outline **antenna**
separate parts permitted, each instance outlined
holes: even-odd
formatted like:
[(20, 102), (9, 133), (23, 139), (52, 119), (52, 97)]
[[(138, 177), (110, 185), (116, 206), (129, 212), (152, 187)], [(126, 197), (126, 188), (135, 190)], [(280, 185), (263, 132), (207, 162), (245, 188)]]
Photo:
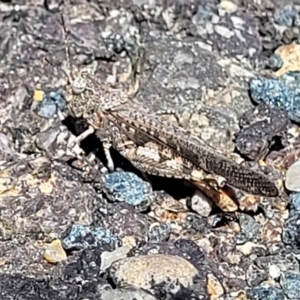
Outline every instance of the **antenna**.
[(73, 72), (70, 55), (69, 47), (70, 43), (68, 31), (66, 27), (66, 25), (64, 17), (62, 12), (60, 13), (63, 27), (64, 31), (64, 40), (65, 52), (68, 66), (67, 66), (70, 71), (70, 76), (73, 82), (75, 79), (73, 73)]

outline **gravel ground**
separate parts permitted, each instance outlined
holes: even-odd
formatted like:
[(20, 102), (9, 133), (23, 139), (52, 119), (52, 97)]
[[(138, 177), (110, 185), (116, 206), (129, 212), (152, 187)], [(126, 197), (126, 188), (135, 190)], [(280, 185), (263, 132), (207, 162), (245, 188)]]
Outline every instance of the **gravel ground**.
[[(299, 140), (300, 106), (300, 1), (214, 0), (121, 0), (69, 0), (13, 0), (0, 2), (0, 289), (0, 299), (114, 299), (139, 300), (194, 299), (255, 300), (300, 299), (300, 227)], [(111, 173), (106, 172), (102, 145), (95, 135), (88, 137), (73, 152), (67, 147), (86, 127), (83, 121), (69, 117), (62, 122), (56, 116), (59, 110), (65, 110), (68, 87), (68, 73), (91, 65), (96, 71), (94, 77), (108, 84), (118, 82), (141, 103), (150, 106), (154, 112), (168, 111), (177, 112), (161, 116), (185, 128), (218, 150), (252, 168), (259, 168), (270, 175), (280, 188), (280, 196), (274, 199), (253, 196), (236, 192), (236, 199), (220, 209), (214, 201), (182, 181), (151, 176), (146, 178), (116, 152), (111, 152), (117, 170)], [(97, 158), (88, 170), (83, 168), (75, 153)], [(70, 54), (70, 66), (65, 51), (65, 35)], [(65, 21), (65, 31), (62, 25), (61, 11)]]

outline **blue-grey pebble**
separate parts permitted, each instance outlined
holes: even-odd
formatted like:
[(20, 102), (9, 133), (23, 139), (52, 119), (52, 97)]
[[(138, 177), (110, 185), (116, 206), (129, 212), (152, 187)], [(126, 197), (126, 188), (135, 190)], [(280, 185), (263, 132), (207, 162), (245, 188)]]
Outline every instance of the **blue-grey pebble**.
[(300, 211), (300, 193), (291, 193), (289, 197), (289, 201), (291, 206), (291, 210), (298, 212)]
[(264, 103), (273, 107), (277, 107), (280, 109), (285, 111), (290, 119), (297, 122), (300, 122), (300, 73), (297, 71), (292, 71), (285, 74), (278, 79), (258, 78), (254, 79), (250, 81), (250, 94), (252, 99), (257, 103)]
[(294, 24), (295, 19), (297, 15), (297, 12), (293, 6), (289, 5), (285, 6), (285, 7), (277, 9), (274, 14), (274, 21), (279, 25), (288, 27), (292, 27)]
[(52, 91), (50, 92), (45, 94), (42, 101), (37, 105), (36, 110), (37, 115), (38, 115), (43, 118), (49, 119), (51, 118), (60, 110), (62, 111), (66, 109), (67, 103), (66, 105), (66, 100), (62, 92), (58, 91)]
[(300, 297), (300, 274), (297, 274), (289, 272), (285, 272), (281, 274), (280, 281), (281, 286), (288, 299), (299, 299)]
[(285, 296), (282, 290), (274, 286), (270, 286), (269, 284), (263, 283), (258, 286), (252, 288), (247, 291), (247, 293), (248, 299), (253, 300), (285, 300)]
[(87, 226), (79, 224), (73, 224), (70, 231), (67, 234), (62, 240), (62, 244), (64, 249), (68, 250), (77, 249), (75, 250), (104, 246), (109, 246), (113, 250), (117, 248), (117, 247), (121, 245), (121, 240), (113, 234), (108, 230), (100, 228), (91, 228)]
[(105, 187), (104, 191), (112, 195), (115, 200), (128, 203), (130, 205), (135, 206), (140, 204), (145, 201), (146, 198), (152, 193), (152, 189), (151, 185), (147, 182), (143, 181), (143, 180), (133, 173), (129, 172), (113, 172), (105, 176)]

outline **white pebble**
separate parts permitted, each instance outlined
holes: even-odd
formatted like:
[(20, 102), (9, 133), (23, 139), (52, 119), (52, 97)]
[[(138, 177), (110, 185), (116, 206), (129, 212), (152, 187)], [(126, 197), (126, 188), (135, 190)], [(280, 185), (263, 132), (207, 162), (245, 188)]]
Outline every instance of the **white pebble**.
[(224, 0), (219, 4), (219, 8), (223, 10), (228, 13), (233, 13), (237, 11), (238, 10), (238, 6), (234, 3), (230, 1)]
[(286, 174), (285, 186), (288, 190), (296, 192), (300, 192), (300, 161), (298, 160), (293, 164), (291, 165)]
[(197, 190), (191, 199), (191, 207), (195, 212), (201, 216), (206, 217), (208, 217), (209, 216), (211, 212), (213, 207), (213, 203), (211, 199), (202, 192), (199, 190)]
[(281, 272), (279, 267), (275, 265), (271, 265), (269, 268), (269, 274), (271, 278), (275, 279), (280, 277), (280, 274)]
[(111, 252), (106, 251), (101, 254), (101, 265), (100, 269), (101, 271), (105, 271), (107, 269), (115, 262), (121, 259), (122, 259), (126, 258), (127, 254), (130, 250), (131, 248), (127, 246), (122, 246)]

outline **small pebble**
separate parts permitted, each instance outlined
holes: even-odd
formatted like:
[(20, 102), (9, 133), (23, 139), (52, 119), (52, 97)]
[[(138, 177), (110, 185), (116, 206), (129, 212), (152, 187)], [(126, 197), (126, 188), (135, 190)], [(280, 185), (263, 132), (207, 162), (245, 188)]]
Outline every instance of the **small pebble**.
[(233, 13), (237, 11), (238, 7), (235, 3), (234, 3), (230, 1), (224, 0), (219, 4), (219, 8), (227, 12), (228, 13)]
[(282, 290), (274, 286), (264, 283), (263, 283), (259, 285), (259, 286), (251, 288), (251, 289), (247, 291), (247, 299), (256, 300), (284, 300), (286, 299)]
[(286, 45), (290, 45), (291, 44), (293, 40), (297, 39), (298, 35), (292, 28), (289, 28), (285, 30), (282, 35), (282, 40)]
[(202, 25), (211, 21), (214, 15), (213, 12), (210, 11), (205, 9), (205, 8), (200, 5), (199, 4), (197, 13), (192, 17), (192, 22), (196, 25)]
[(136, 236), (132, 235), (127, 235), (123, 237), (122, 240), (122, 244), (123, 246), (127, 246), (131, 248), (137, 246), (137, 240)]
[(190, 201), (190, 205), (191, 209), (197, 213), (199, 215), (203, 217), (208, 217), (210, 214), (214, 205), (211, 199), (202, 192), (200, 190), (196, 190)]
[[(151, 185), (147, 182), (143, 181), (143, 180), (133, 173), (127, 172), (116, 172), (105, 175), (105, 186), (104, 191), (109, 199), (128, 203), (129, 205), (136, 206), (140, 205), (145, 202), (149, 199), (152, 199), (152, 189)], [(149, 206), (151, 203), (149, 200)]]
[(289, 168), (286, 173), (285, 186), (288, 190), (296, 192), (300, 192), (300, 161), (296, 161), (296, 162), (292, 164)]
[(101, 254), (101, 265), (100, 269), (102, 272), (108, 269), (112, 264), (121, 259), (123, 259), (127, 257), (127, 253), (130, 251), (131, 247), (127, 246), (122, 246), (111, 252), (105, 251)]
[(207, 277), (207, 291), (211, 298), (212, 299), (220, 299), (220, 297), (224, 294), (224, 290), (220, 282), (216, 277), (211, 274), (208, 274)]
[(54, 190), (54, 186), (53, 185), (52, 180), (54, 180), (54, 177), (44, 182), (41, 182), (39, 185), (39, 190), (46, 195), (48, 195), (52, 194)]
[(269, 274), (271, 278), (276, 279), (280, 277), (281, 271), (279, 267), (275, 265), (271, 265), (269, 268)]
[(61, 111), (65, 110), (67, 105), (66, 100), (64, 96), (61, 92), (56, 92), (52, 91), (50, 92), (45, 94), (42, 101), (36, 106), (35, 111), (37, 115), (43, 118), (49, 119), (53, 117), (54, 117), (54, 115), (58, 113), (59, 109)]
[(49, 263), (56, 263), (67, 259), (67, 256), (65, 251), (62, 246), (62, 244), (60, 240), (54, 240), (46, 249), (44, 253), (44, 259)]
[(283, 107), (287, 106), (287, 104), (290, 98), (290, 90), (280, 81), (276, 79), (257, 78), (259, 79), (254, 79), (250, 81), (250, 91), (252, 99), (258, 103), (274, 104), (274, 106)]
[[(287, 73), (287, 72), (300, 71), (300, 45), (296, 43), (292, 43), (288, 45), (283, 45), (277, 48), (274, 55), (278, 55), (282, 60), (283, 64), (275, 73), (277, 77), (281, 76)], [(278, 62), (278, 66), (280, 64), (279, 60)], [(300, 35), (298, 33), (298, 39)]]
[(300, 73), (297, 71), (291, 71), (286, 73), (277, 79), (272, 79), (262, 78), (254, 79), (250, 81), (250, 90), (251, 98), (257, 103), (264, 103), (273, 107), (277, 107), (287, 113), (290, 119), (296, 122), (300, 122), (300, 89), (299, 91)]
[(299, 299), (300, 291), (300, 274), (296, 274), (288, 272), (286, 272), (281, 274), (280, 283), (283, 290), (289, 299)]
[(116, 249), (117, 247), (121, 245), (121, 240), (115, 236), (108, 230), (100, 228), (91, 228), (88, 226), (78, 224), (74, 224), (68, 232), (64, 233), (65, 237), (62, 240), (63, 247), (68, 250), (73, 249), (77, 249), (75, 250), (97, 247), (102, 247), (106, 250), (107, 247), (112, 250)]
[(286, 245), (290, 245), (293, 249), (300, 249), (300, 213), (291, 211), (289, 218), (285, 221), (282, 233), (282, 240)]
[(152, 242), (166, 242), (170, 238), (171, 232), (171, 227), (169, 224), (165, 223), (160, 223), (156, 222), (158, 223), (153, 223), (150, 227), (148, 235), (148, 240)]
[(276, 10), (274, 14), (274, 21), (279, 25), (288, 27), (292, 27), (294, 23), (294, 21), (297, 15), (297, 11), (290, 5), (288, 5), (284, 7)]
[(42, 101), (45, 94), (44, 91), (40, 90), (36, 90), (34, 91), (33, 100), (39, 102), (41, 102)]
[(238, 213), (239, 222), (241, 229), (241, 230), (236, 236), (236, 241), (237, 245), (240, 245), (255, 238), (259, 233), (261, 228), (260, 223), (256, 222), (254, 218), (246, 214), (240, 213)]
[(270, 56), (267, 63), (268, 67), (275, 71), (279, 69), (283, 66), (283, 60), (280, 55), (276, 54), (274, 54)]
[(298, 212), (300, 211), (300, 193), (293, 193), (289, 195), (289, 200), (291, 207), (291, 211)]

